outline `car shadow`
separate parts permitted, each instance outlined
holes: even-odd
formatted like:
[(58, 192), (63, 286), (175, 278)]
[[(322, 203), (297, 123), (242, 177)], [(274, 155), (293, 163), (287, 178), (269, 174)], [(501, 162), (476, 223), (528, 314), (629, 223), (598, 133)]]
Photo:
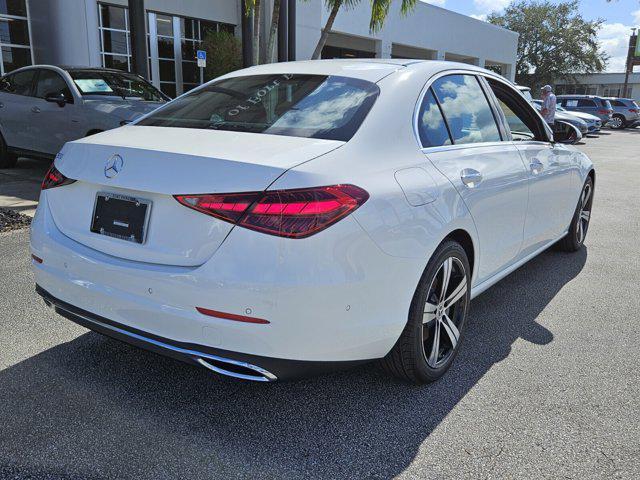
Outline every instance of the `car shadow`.
[[(11, 435), (0, 435), (0, 452), (15, 452), (11, 460), (15, 471), (59, 468), (79, 477), (132, 475), (137, 478), (182, 477), (237, 477), (392, 478), (407, 468), (428, 436), (495, 364), (507, 358), (518, 339), (547, 346), (555, 337), (535, 320), (561, 289), (581, 272), (587, 258), (586, 248), (572, 255), (549, 250), (512, 274), (473, 301), (464, 343), (453, 368), (438, 382), (422, 387), (389, 378), (371, 364), (357, 369), (296, 382), (267, 384), (245, 383), (212, 375), (206, 371), (131, 347), (90, 332), (45, 351), (0, 372), (0, 428)], [(29, 464), (24, 458), (38, 458), (38, 465)]]

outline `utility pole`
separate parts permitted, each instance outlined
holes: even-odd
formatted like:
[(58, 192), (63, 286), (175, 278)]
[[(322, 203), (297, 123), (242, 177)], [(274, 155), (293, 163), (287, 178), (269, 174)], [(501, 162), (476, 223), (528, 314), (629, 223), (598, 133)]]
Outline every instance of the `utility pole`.
[(281, 2), (279, 13), (278, 28), (278, 62), (286, 62), (288, 58), (288, 1), (287, 0)]
[(635, 62), (633, 61), (635, 53), (637, 40), (636, 28), (632, 28), (632, 34), (630, 37), (629, 42), (628, 53), (626, 62), (625, 77), (623, 89), (623, 98), (628, 98), (628, 81), (630, 72), (633, 70), (633, 66)]
[(149, 81), (146, 28), (144, 0), (128, 0), (128, 7), (129, 23), (131, 43), (132, 65), (133, 73), (138, 74)]
[(288, 61), (296, 61), (296, 0), (288, 0), (288, 20), (287, 24), (288, 38)]
[(253, 13), (248, 13), (245, 0), (241, 0), (241, 11), (242, 47), (243, 69), (253, 65)]

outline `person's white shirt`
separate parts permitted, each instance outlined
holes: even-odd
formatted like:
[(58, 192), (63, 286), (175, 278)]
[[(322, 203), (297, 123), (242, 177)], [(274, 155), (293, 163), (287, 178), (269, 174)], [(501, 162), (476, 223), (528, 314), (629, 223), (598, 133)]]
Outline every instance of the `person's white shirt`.
[(556, 107), (556, 97), (553, 92), (549, 92), (543, 96), (542, 103), (542, 110), (541, 112), (544, 119), (547, 123), (552, 125), (555, 121)]

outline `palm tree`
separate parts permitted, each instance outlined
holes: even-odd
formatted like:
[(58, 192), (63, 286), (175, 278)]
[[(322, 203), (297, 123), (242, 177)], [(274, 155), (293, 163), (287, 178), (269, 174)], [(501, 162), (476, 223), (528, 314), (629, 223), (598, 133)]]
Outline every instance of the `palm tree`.
[(274, 0), (270, 30), (267, 48), (266, 62), (276, 62), (276, 41), (278, 32), (279, 24), (279, 17), (281, 5), (281, 0)]
[[(336, 17), (341, 7), (344, 6), (348, 8), (357, 4), (361, 0), (325, 0), (326, 5), (330, 13), (317, 45), (311, 59), (318, 59), (326, 43), (328, 36), (332, 29)], [(371, 32), (375, 32), (381, 29), (388, 14), (391, 4), (393, 0), (371, 0), (371, 14), (369, 27)], [(416, 0), (402, 0), (401, 9), (402, 14), (405, 15), (416, 6)]]
[(259, 55), (260, 49), (260, 18), (261, 14), (262, 0), (245, 0), (246, 12), (247, 17), (248, 16), (253, 13), (253, 27), (252, 50), (253, 56), (252, 63), (258, 66), (260, 57)]

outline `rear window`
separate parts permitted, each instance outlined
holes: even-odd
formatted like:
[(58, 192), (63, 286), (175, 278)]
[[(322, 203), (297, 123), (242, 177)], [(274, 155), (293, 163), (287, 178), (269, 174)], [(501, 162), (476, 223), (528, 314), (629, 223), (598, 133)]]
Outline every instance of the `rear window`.
[(150, 126), (191, 128), (234, 131), (347, 141), (355, 134), (377, 98), (379, 90), (375, 84), (358, 79), (336, 76), (278, 74), (235, 77), (213, 83), (177, 99), (140, 121), (137, 125)]
[(612, 109), (612, 108), (611, 104), (609, 100), (600, 100), (601, 106), (605, 108), (606, 109)]

